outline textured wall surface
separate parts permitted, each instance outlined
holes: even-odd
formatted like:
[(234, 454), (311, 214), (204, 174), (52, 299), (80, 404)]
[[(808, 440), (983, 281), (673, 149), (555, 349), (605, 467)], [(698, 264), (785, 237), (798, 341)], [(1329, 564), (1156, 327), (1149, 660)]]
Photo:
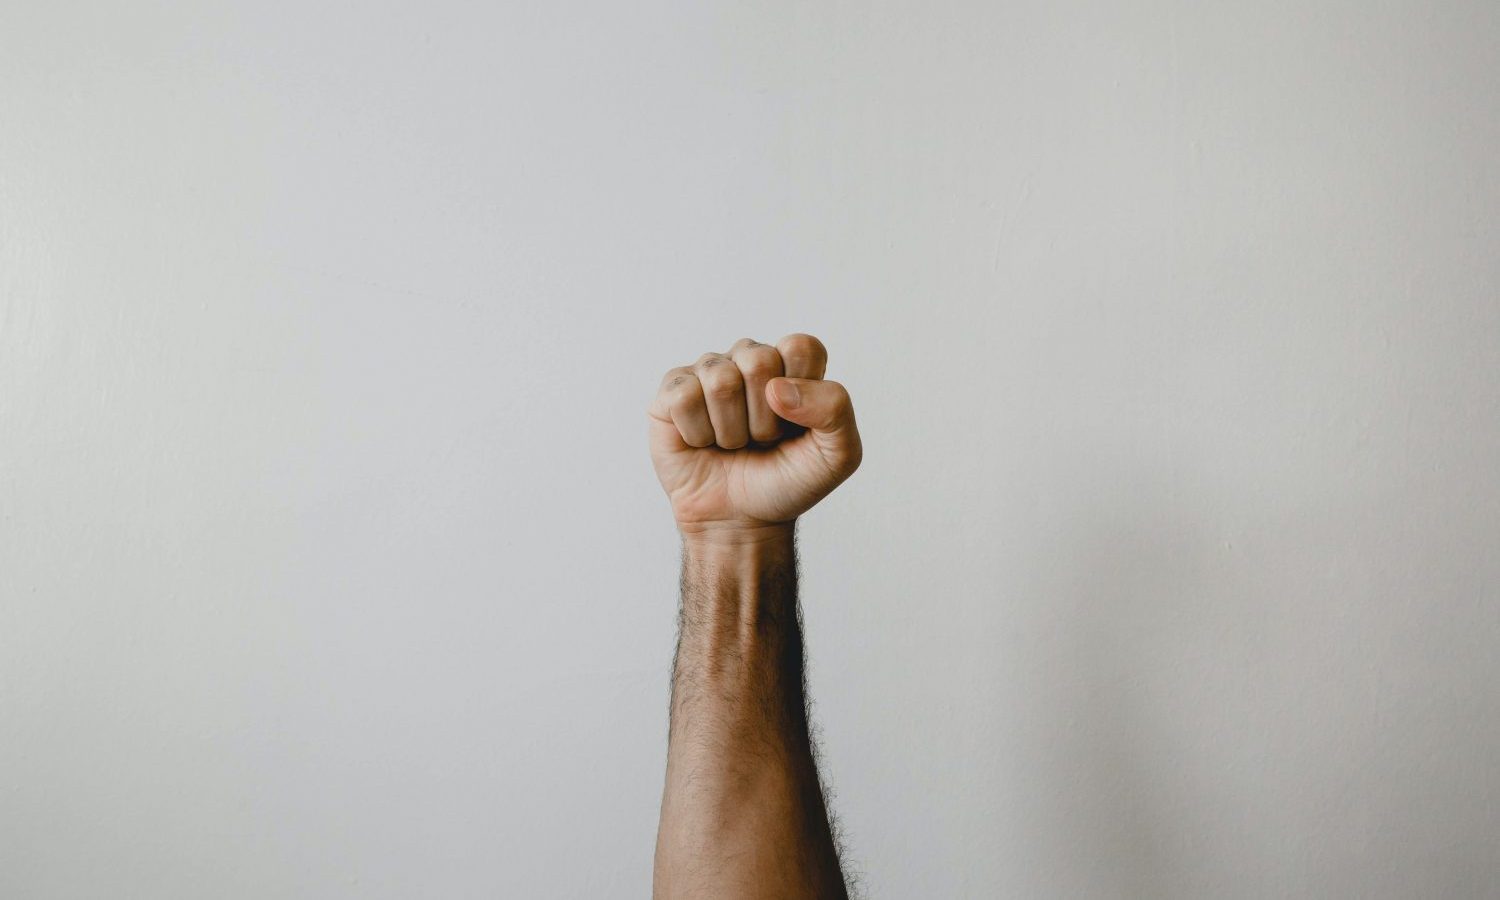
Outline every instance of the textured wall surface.
[(662, 774), (678, 544), (644, 448), (644, 409), (661, 371), (746, 336), (818, 333), (855, 399), (867, 446), (863, 469), (801, 523), (805, 605), (816, 716), (850, 858), (871, 898), (1493, 897), (1500, 875), (1500, 7), (1493, 2), (1183, 3), (97, 4), (10, 2), (0, 12), (0, 895), (18, 898), (646, 897)]

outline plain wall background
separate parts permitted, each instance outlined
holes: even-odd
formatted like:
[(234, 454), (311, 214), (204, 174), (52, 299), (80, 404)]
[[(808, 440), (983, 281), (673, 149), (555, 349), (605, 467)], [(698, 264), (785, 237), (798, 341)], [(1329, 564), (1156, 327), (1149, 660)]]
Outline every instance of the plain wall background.
[(0, 891), (14, 898), (646, 897), (663, 769), (678, 544), (646, 454), (644, 409), (662, 371), (744, 336), (821, 335), (855, 400), (867, 447), (864, 468), (801, 524), (810, 673), (834, 804), (869, 898), (1500, 896), (1500, 116), (1500, 7), (1490, 2), (1147, 4), (93, 4), (10, 2), (0, 12)]

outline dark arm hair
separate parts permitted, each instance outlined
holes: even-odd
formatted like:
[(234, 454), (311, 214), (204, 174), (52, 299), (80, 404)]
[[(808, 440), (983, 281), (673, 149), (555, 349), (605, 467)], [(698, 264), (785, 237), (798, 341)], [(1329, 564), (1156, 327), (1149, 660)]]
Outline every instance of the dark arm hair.
[(656, 860), (656, 896), (773, 897), (845, 898), (851, 895), (841, 866), (839, 842), (818, 770), (816, 740), (809, 720), (794, 522), (752, 543), (726, 546), (684, 541), (678, 642), (672, 672), (667, 774)]

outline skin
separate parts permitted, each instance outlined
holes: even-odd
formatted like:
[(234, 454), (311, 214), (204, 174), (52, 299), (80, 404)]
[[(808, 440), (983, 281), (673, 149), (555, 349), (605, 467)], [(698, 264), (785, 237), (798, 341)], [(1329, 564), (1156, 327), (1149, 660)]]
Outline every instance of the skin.
[(724, 353), (705, 353), (693, 364), (668, 370), (648, 410), (650, 451), (655, 469), (669, 500), (683, 543), (679, 641), (674, 663), (666, 778), (655, 857), (655, 898), (844, 898), (848, 895), (815, 761), (806, 712), (795, 543), (796, 520), (852, 474), (861, 462), (862, 449), (849, 396), (843, 385), (824, 379), (827, 349), (812, 335), (792, 333), (773, 346), (743, 338)]

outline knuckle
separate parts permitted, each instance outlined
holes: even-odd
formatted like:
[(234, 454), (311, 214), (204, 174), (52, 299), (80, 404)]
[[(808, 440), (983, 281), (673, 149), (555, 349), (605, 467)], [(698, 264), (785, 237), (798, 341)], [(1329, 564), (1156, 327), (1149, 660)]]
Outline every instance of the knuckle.
[(681, 378), (668, 388), (668, 395), (672, 406), (678, 408), (688, 407), (701, 396), (701, 389), (696, 379), (685, 377)]
[(703, 392), (707, 395), (719, 398), (731, 396), (742, 390), (742, 381), (736, 369), (731, 366), (717, 366), (704, 373), (700, 376)]
[(723, 380), (710, 384), (705, 384), (704, 389), (705, 395), (715, 399), (730, 399), (741, 393), (741, 386), (738, 381)]
[(741, 353), (741, 358), (738, 364), (741, 370), (745, 375), (760, 378), (768, 378), (780, 375), (783, 370), (781, 355), (773, 348), (763, 345), (752, 347), (747, 347)]
[(826, 349), (821, 341), (815, 336), (804, 333), (795, 333), (787, 336), (782, 343), (786, 352), (800, 356), (814, 358), (826, 355)]
[(785, 362), (786, 372), (796, 373), (805, 377), (816, 377), (821, 375), (827, 361), (827, 355), (820, 341), (810, 335), (796, 334), (784, 339), (778, 348)]
[(697, 377), (690, 372), (682, 371), (667, 378), (665, 389), (673, 395), (689, 395), (697, 389)]
[(661, 393), (669, 395), (673, 394), (682, 388), (692, 376), (691, 370), (684, 367), (677, 367), (667, 371), (663, 377), (659, 389)]

